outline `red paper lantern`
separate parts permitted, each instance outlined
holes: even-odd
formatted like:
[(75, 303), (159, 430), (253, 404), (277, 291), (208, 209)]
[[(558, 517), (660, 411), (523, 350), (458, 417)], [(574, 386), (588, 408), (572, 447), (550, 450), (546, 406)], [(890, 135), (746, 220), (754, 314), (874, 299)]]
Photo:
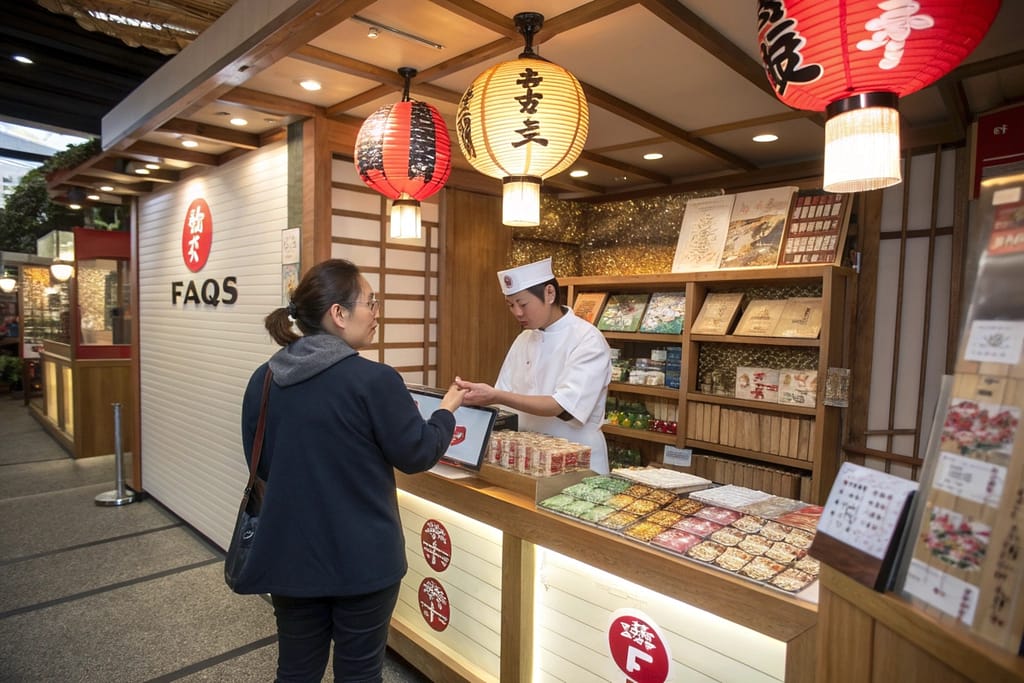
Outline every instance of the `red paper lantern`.
[(419, 237), (419, 202), (437, 192), (443, 187), (451, 173), (451, 148), (448, 130), (438, 110), (429, 104), (409, 99), (409, 80), (417, 71), (404, 68), (398, 71), (407, 79), (402, 101), (381, 107), (364, 121), (357, 136), (354, 153), (357, 170), (364, 183), (376, 191), (393, 200), (391, 233), (393, 237)]
[[(895, 110), (897, 99), (929, 85), (956, 67), (981, 41), (999, 9), (1000, 0), (759, 0), (757, 12), (758, 38), (766, 74), (779, 100), (795, 108), (826, 112), (830, 118), (858, 109)], [(857, 139), (846, 146), (845, 152), (865, 159), (879, 151)], [(876, 125), (889, 125), (887, 136), (895, 135), (898, 167), (898, 117), (892, 134), (892, 121), (884, 111), (875, 111)], [(837, 191), (858, 191), (900, 182), (898, 175), (881, 185), (849, 187)], [(828, 150), (826, 146), (826, 177), (828, 173)]]

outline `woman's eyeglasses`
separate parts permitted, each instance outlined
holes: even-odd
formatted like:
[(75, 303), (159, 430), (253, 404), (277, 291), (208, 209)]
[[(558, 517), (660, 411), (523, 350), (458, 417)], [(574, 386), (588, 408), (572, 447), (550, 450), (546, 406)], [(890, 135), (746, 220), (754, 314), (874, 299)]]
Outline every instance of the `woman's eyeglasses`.
[(370, 309), (371, 313), (375, 313), (379, 307), (380, 301), (377, 297), (376, 292), (370, 295), (369, 299), (365, 301), (357, 300), (349, 302), (343, 302), (347, 305), (358, 304), (364, 304)]

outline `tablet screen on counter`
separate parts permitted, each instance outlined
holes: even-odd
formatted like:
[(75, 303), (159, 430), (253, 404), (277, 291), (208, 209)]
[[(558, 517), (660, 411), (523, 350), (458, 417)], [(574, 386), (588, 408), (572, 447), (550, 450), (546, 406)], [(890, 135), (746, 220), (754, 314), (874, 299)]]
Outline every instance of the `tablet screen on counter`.
[[(441, 462), (458, 467), (479, 470), (489, 444), (489, 437), (497, 415), (497, 409), (486, 407), (463, 406), (455, 411), (456, 426), (451, 443)], [(440, 390), (411, 384), (408, 388), (424, 419), (428, 418), (439, 408), (444, 393)]]

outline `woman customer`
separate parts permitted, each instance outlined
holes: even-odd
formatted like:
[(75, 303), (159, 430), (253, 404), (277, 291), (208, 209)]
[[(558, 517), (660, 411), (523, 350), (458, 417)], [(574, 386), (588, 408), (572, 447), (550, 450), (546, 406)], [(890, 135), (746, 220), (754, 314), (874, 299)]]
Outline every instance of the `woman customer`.
[[(238, 592), (271, 594), (278, 630), (278, 681), (321, 681), (334, 638), (334, 676), (336, 681), (380, 681), (390, 620), (407, 566), (393, 467), (410, 474), (432, 468), (450, 444), (455, 424), (453, 413), (461, 404), (464, 391), (452, 385), (429, 420), (424, 420), (398, 373), (390, 366), (369, 360), (356, 353), (373, 342), (380, 303), (368, 282), (351, 262), (335, 258), (315, 265), (296, 287), (289, 305), (271, 312), (264, 321), (269, 334), (282, 348), (252, 374), (242, 402), (242, 432), (246, 458), (250, 458), (258, 420), (263, 382), (268, 369), (273, 372), (259, 472), (267, 481), (259, 528)], [(292, 320), (303, 335), (292, 331)]]
[(498, 272), (498, 279), (510, 311), (523, 328), (523, 332), (515, 339), (507, 354), (494, 386), (456, 379), (456, 385), (468, 391), (463, 399), (466, 405), (502, 404), (519, 414), (519, 429), (559, 436), (591, 447), (591, 468), (600, 473), (609, 473), (607, 447), (601, 428), (604, 419), (607, 389), (611, 376), (610, 348), (603, 335), (591, 324), (575, 316), (572, 310), (562, 304), (560, 291), (551, 267), (551, 258)]

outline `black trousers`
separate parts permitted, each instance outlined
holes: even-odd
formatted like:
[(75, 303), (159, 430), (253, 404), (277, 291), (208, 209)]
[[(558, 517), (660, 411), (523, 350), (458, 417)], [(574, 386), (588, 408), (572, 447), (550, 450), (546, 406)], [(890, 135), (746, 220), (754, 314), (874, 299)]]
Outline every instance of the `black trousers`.
[(301, 598), (272, 595), (278, 633), (278, 664), (276, 680), (281, 683), (320, 683), (326, 669), (332, 638), (334, 642), (334, 679), (338, 682), (376, 683), (381, 681), (390, 619), (397, 602), (400, 587), (400, 583), (366, 595), (339, 597)]

